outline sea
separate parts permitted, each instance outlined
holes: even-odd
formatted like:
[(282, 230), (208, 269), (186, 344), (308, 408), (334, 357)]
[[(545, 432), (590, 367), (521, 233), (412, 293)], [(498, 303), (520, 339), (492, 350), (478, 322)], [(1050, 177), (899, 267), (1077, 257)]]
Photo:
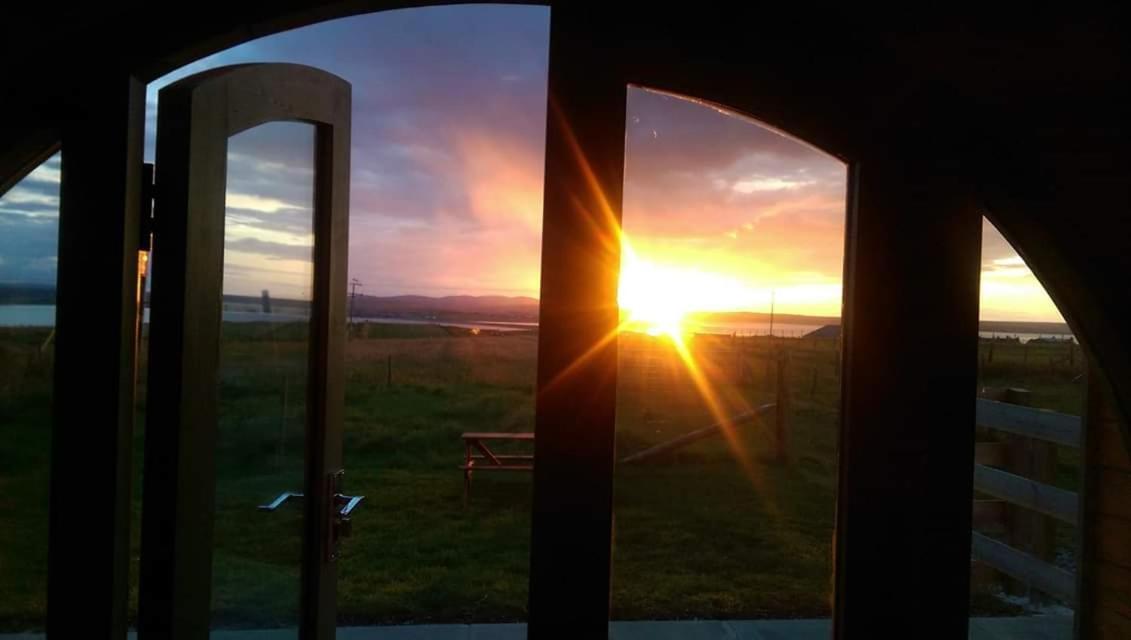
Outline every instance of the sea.
[[(694, 323), (688, 329), (693, 333), (748, 336), (772, 335), (784, 337), (801, 337), (819, 328), (822, 324), (776, 323), (745, 321), (719, 321), (708, 323)], [(393, 324), (434, 325), (503, 332), (528, 331), (537, 328), (537, 323), (483, 320), (474, 322), (467, 322), (397, 318), (357, 318), (358, 322)], [(55, 305), (0, 305), (0, 327), (49, 327), (55, 324)], [(299, 313), (267, 313), (237, 309), (230, 309), (223, 312), (223, 321), (228, 322), (294, 322), (303, 320), (305, 316)], [(1022, 343), (1041, 338), (1071, 339), (1070, 334), (983, 332), (979, 336), (986, 338), (1016, 338)], [(145, 322), (149, 321), (147, 308)]]

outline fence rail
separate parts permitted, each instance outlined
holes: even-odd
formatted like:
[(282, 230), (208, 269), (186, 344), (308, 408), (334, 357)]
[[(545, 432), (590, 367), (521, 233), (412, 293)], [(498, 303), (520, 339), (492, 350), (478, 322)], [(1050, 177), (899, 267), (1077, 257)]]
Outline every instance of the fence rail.
[(1072, 573), (1056, 567), (1037, 558), (977, 532), (972, 532), (972, 557), (983, 562), (1008, 575), (1074, 605), (1076, 600), (1075, 577)]
[(974, 485), (977, 490), (995, 497), (1054, 518), (1065, 523), (1075, 525), (1078, 518), (1078, 498), (1076, 493), (1065, 490), (1004, 471), (976, 463), (974, 470)]
[(1013, 434), (1041, 440), (1068, 447), (1079, 448), (1081, 444), (1081, 421), (1080, 417), (1019, 405), (979, 398), (976, 407), (976, 421), (978, 425)]
[[(997, 540), (976, 531), (972, 532), (972, 557), (1028, 587), (1075, 605), (1075, 575), (1048, 562), (1052, 551), (1051, 529), (1039, 530), (1052, 526), (1050, 518), (1076, 527), (1079, 515), (1077, 494), (1051, 485), (1056, 456), (1054, 445), (1081, 448), (1082, 421), (1080, 417), (978, 397), (976, 407), (976, 425), (1008, 434), (1004, 442), (977, 443), (973, 477), (975, 489), (999, 500), (974, 500), (975, 527), (1004, 534), (1010, 543)], [(1025, 398), (1029, 392), (1009, 389), (1003, 396)], [(1034, 514), (1019, 521), (1017, 516), (1025, 510)], [(1010, 545), (1017, 544), (1033, 551), (1029, 553)], [(1034, 518), (1047, 524), (1034, 524)]]

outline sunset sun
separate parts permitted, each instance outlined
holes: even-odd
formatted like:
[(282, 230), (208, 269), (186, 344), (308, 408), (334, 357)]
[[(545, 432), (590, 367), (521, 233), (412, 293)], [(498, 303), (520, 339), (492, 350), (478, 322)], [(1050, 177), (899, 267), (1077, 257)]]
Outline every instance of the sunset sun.
[(688, 316), (696, 312), (730, 309), (741, 296), (741, 285), (732, 279), (681, 264), (664, 263), (641, 257), (626, 237), (622, 237), (622, 250), (618, 297), (623, 316), (624, 330), (643, 332), (654, 336), (663, 335), (678, 339), (689, 331)]

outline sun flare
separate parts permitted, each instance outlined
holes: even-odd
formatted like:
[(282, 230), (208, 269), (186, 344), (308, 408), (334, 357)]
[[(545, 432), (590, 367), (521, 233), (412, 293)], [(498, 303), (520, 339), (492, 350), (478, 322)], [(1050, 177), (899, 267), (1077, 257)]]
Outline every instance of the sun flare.
[(618, 294), (618, 302), (622, 311), (623, 330), (642, 332), (655, 336), (664, 335), (678, 339), (692, 330), (690, 316), (694, 313), (734, 310), (751, 297), (751, 290), (736, 278), (690, 266), (680, 261), (668, 263), (642, 257), (632, 246), (628, 238), (622, 235), (621, 265)]
[(618, 293), (618, 302), (623, 313), (622, 326), (625, 330), (644, 332), (653, 336), (665, 335), (680, 340), (684, 331), (684, 320), (691, 309), (686, 298), (673, 288), (674, 284), (681, 280), (681, 270), (656, 264), (642, 259), (635, 252), (626, 238), (622, 238), (621, 266)]

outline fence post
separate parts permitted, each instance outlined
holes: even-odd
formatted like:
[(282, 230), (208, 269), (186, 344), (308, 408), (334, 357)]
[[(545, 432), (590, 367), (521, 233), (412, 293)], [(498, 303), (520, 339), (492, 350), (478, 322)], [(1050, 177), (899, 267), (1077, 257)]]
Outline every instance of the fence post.
[[(1048, 562), (1052, 562), (1055, 537), (1055, 522), (1051, 518), (1015, 505), (1007, 505), (1007, 537), (1010, 545)], [(1004, 435), (1006, 445), (1005, 460), (1007, 471), (1043, 483), (1052, 484), (1056, 473), (1056, 445), (1021, 436)], [(1031, 392), (1025, 389), (1011, 388), (1005, 390), (1002, 402), (1026, 406), (1031, 405)], [(1018, 584), (1011, 580), (1006, 583), (1015, 587), (1007, 590), (1040, 602), (1045, 598), (1029, 584)]]
[(775, 457), (777, 462), (786, 463), (790, 462), (789, 447), (789, 430), (788, 426), (789, 406), (788, 366), (789, 360), (789, 351), (784, 348), (775, 349), (775, 356), (777, 372), (776, 391), (775, 424)]

